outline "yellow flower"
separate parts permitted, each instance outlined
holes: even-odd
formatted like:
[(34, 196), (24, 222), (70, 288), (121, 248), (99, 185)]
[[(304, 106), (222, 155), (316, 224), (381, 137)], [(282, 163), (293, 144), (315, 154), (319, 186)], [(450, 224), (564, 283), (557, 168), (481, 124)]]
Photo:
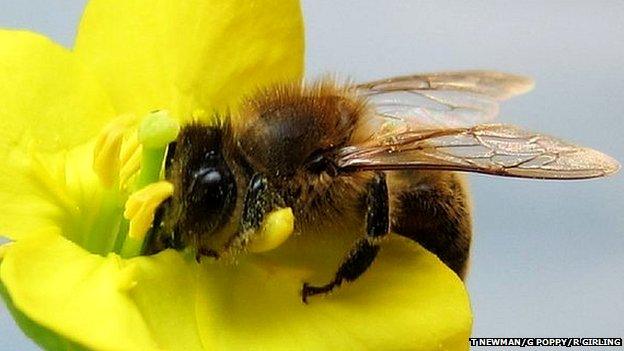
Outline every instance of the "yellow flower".
[[(462, 282), (434, 256), (414, 243), (394, 236), (387, 242), (374, 266), (360, 279), (327, 297), (314, 298), (308, 306), (301, 303), (299, 292), (303, 281), (326, 281), (350, 243), (351, 237), (313, 245), (294, 237), (274, 250), (240, 257), (237, 265), (208, 262), (200, 264), (173, 249), (148, 257), (123, 258), (118, 254), (128, 225), (123, 216), (123, 205), (134, 190), (121, 184), (137, 169), (116, 163), (116, 154), (131, 160), (140, 154), (127, 147), (136, 136), (136, 120), (153, 110), (166, 110), (182, 123), (193, 117), (206, 118), (211, 114), (200, 111), (235, 111), (238, 101), (259, 87), (282, 81), (301, 79), (303, 68), (303, 28), (299, 2), (292, 0), (245, 1), (241, 0), (91, 0), (81, 23), (75, 50), (69, 51), (34, 33), (0, 30), (0, 157), (3, 161), (0, 177), (0, 232), (13, 241), (0, 247), (0, 291), (21, 328), (41, 346), (51, 349), (153, 350), (239, 350), (322, 350), (373, 349), (398, 350), (467, 349), (471, 322), (469, 303)], [(128, 121), (129, 129), (121, 129), (118, 140), (96, 140), (107, 124), (112, 121)], [(93, 155), (95, 147), (111, 149), (113, 157), (95, 161), (95, 173)]]

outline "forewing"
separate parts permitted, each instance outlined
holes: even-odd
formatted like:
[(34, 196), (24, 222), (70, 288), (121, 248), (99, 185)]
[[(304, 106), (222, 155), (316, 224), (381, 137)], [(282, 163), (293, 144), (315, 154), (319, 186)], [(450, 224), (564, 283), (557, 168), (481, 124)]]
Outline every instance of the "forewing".
[(619, 164), (612, 158), (595, 150), (578, 146), (550, 136), (529, 132), (514, 126), (493, 124), (476, 126), (468, 128), (440, 129), (424, 129), (391, 135), (357, 146), (350, 146), (338, 150), (334, 156), (336, 166), (343, 172), (367, 170), (388, 170), (411, 169), (464, 171), (514, 177), (548, 179), (578, 179), (599, 177), (614, 173), (619, 169)]
[(396, 120), (403, 120), (407, 123), (429, 126), (460, 127), (466, 127), (490, 121), (498, 115), (499, 109), (498, 102), (530, 90), (533, 86), (533, 81), (529, 78), (505, 73), (490, 71), (461, 71), (459, 72), (444, 72), (397, 77), (356, 85), (355, 88), (358, 95), (367, 98), (377, 113), (370, 118)]
[(460, 91), (474, 93), (490, 97), (496, 100), (501, 101), (517, 95), (522, 94), (532, 89), (534, 84), (532, 79), (527, 77), (494, 71), (472, 70), (465, 71), (445, 72), (430, 73), (402, 76), (355, 85), (357, 89), (363, 92), (397, 91), (416, 90), (427, 90)]

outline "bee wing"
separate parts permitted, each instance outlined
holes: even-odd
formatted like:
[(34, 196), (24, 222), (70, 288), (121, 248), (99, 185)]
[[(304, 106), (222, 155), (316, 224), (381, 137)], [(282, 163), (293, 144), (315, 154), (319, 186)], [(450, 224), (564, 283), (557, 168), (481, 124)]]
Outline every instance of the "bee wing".
[(494, 71), (472, 70), (465, 71), (445, 72), (428, 73), (395, 77), (356, 85), (355, 88), (363, 93), (367, 92), (383, 92), (413, 90), (425, 90), (460, 91), (474, 93), (490, 97), (498, 101), (502, 101), (517, 95), (522, 94), (532, 89), (534, 84), (533, 80), (527, 77)]
[(375, 109), (378, 117), (382, 117), (395, 122), (406, 119), (405, 123), (434, 126), (455, 127), (466, 127), (490, 121), (498, 115), (499, 109), (498, 102), (528, 91), (533, 87), (533, 82), (530, 78), (504, 73), (492, 71), (457, 71), (403, 76), (361, 84), (354, 86), (357, 94), (368, 99)]
[(605, 176), (616, 172), (619, 168), (618, 162), (606, 155), (595, 150), (578, 146), (550, 136), (530, 132), (511, 125), (486, 124), (465, 128), (428, 128), (389, 135), (375, 140), (370, 140), (365, 144), (349, 146), (337, 150), (333, 156), (334, 163), (339, 170), (345, 172), (368, 170), (389, 170), (412, 169), (462, 171), (514, 177), (546, 179), (579, 179)]

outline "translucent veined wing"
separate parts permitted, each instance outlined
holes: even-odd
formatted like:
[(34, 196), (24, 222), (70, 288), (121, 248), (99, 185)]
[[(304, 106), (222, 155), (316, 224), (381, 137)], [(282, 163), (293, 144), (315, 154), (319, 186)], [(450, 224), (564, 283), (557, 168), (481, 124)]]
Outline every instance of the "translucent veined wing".
[(488, 122), (495, 118), (499, 111), (499, 101), (527, 92), (533, 87), (533, 81), (529, 78), (505, 73), (490, 71), (460, 71), (456, 72), (444, 72), (397, 77), (361, 84), (354, 86), (358, 95), (367, 98), (377, 113), (370, 116), (369, 124), (383, 124), (385, 119), (394, 124), (449, 127), (466, 127)]
[(501, 101), (526, 92), (532, 89), (534, 84), (533, 80), (527, 77), (495, 71), (473, 70), (466, 71), (444, 72), (438, 72), (412, 75), (395, 77), (356, 85), (355, 88), (363, 92), (369, 91), (371, 92), (417, 90), (430, 90), (459, 91), (475, 93), (490, 97), (496, 100)]
[(616, 172), (619, 168), (618, 162), (606, 155), (595, 150), (578, 146), (550, 136), (529, 132), (515, 126), (495, 124), (489, 124), (463, 128), (427, 128), (390, 135), (374, 140), (370, 140), (365, 144), (349, 146), (336, 150), (332, 157), (336, 167), (342, 172), (369, 170), (389, 170), (412, 169), (461, 171), (483, 173), (504, 176), (546, 179), (579, 179), (605, 176)]

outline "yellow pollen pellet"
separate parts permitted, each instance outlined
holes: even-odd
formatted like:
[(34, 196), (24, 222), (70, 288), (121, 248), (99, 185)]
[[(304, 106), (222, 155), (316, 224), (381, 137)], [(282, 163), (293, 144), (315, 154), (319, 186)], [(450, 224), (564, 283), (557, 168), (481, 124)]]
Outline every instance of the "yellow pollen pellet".
[(254, 235), (248, 247), (250, 252), (262, 252), (269, 251), (276, 248), (286, 241), (292, 234), (294, 230), (294, 216), (291, 208), (281, 208), (270, 213), (266, 216), (258, 233)]

